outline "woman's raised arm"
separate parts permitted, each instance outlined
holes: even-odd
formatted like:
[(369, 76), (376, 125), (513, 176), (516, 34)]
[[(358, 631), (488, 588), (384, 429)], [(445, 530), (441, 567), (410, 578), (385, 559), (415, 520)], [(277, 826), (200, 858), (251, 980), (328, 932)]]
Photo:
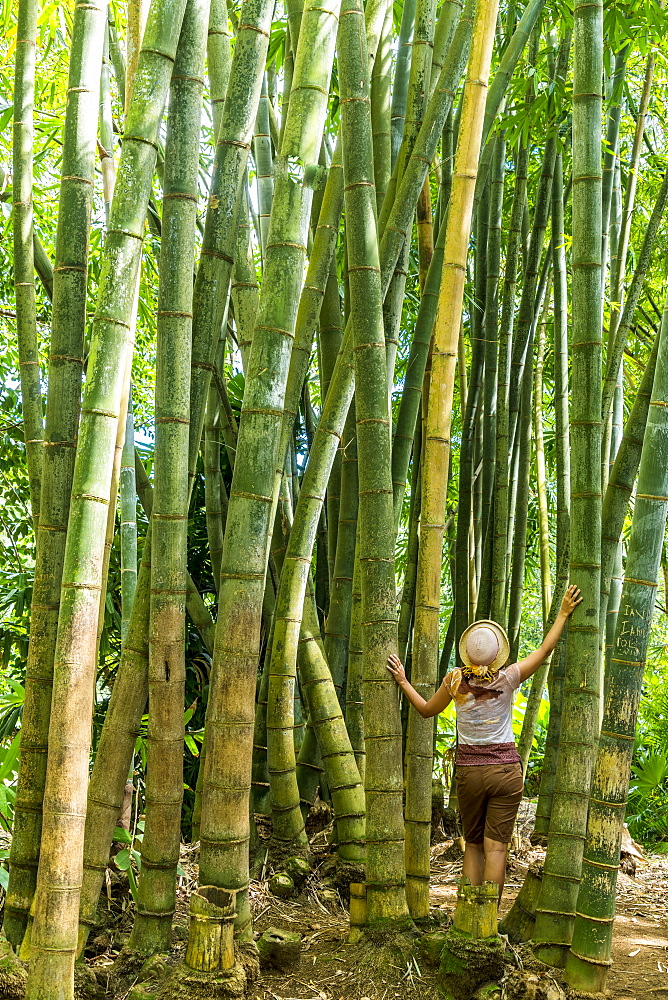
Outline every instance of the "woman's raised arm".
[(403, 666), (398, 656), (393, 654), (388, 659), (386, 666), (409, 701), (423, 718), (432, 718), (444, 710), (451, 701), (452, 697), (445, 681), (445, 679), (434, 695), (427, 701), (417, 692), (407, 680)]

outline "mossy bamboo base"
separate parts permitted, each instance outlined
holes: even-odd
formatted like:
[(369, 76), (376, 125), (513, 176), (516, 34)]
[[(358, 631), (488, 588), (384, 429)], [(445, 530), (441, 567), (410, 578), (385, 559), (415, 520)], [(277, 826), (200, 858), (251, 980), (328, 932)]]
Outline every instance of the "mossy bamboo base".
[(446, 935), (446, 944), (442, 952), (439, 970), (439, 979), (440, 987), (446, 997), (456, 1000), (468, 1000), (480, 985), (498, 979), (502, 975), (504, 966), (503, 960), (504, 950), (503, 940), (497, 935), (480, 939), (453, 928)]

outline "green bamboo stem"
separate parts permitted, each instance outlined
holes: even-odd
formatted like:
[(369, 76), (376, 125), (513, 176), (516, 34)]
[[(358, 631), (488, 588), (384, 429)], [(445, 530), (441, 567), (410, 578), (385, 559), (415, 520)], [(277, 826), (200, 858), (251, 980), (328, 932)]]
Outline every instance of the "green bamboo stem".
[(374, 176), (376, 190), (377, 210), (380, 211), (390, 179), (392, 158), (390, 122), (391, 110), (391, 80), (393, 9), (392, 5), (388, 5), (379, 43), (377, 55), (374, 61), (371, 84), (371, 101), (373, 132)]
[(516, 662), (519, 653), (522, 599), (524, 588), (527, 535), (527, 519), (524, 513), (528, 508), (530, 489), (533, 368), (534, 363), (533, 350), (534, 334), (532, 329), (529, 338), (522, 382), (519, 419), (517, 431), (518, 460), (515, 510), (521, 512), (519, 517), (514, 518), (514, 528), (511, 557), (508, 610), (508, 636), (510, 644), (510, 662)]
[(436, 0), (417, 0), (415, 9), (412, 40), (410, 50), (410, 67), (401, 145), (397, 154), (397, 178), (399, 182), (402, 178), (420, 128), (430, 93), (431, 68), (435, 22)]
[[(21, 750), (15, 802), (14, 832), (10, 856), (10, 877), (5, 908), (5, 934), (15, 947), (21, 943), (36, 883), (41, 831), (53, 671), (65, 545), (79, 417), (86, 301), (87, 240), (81, 235), (88, 232), (95, 165), (99, 78), (107, 7), (81, 4), (75, 9), (68, 103), (64, 129), (61, 195), (53, 286), (52, 327), (40, 515), (22, 725)], [(15, 114), (26, 126), (16, 129), (14, 151), (23, 161), (15, 173), (14, 191), (26, 205), (13, 211), (15, 220), (32, 246), (31, 166), (24, 159), (31, 157), (32, 117), (32, 82), (36, 9), (21, 3), (18, 37), (27, 41), (17, 43), (17, 88), (15, 94)], [(38, 366), (32, 368), (37, 377), (39, 435), (34, 426), (27, 436), (41, 437), (41, 395)], [(15, 275), (19, 282), (29, 275), (15, 246)], [(24, 417), (32, 421), (29, 399), (23, 394)], [(17, 310), (20, 328), (24, 299), (19, 295)], [(25, 285), (29, 305), (35, 290)]]
[(481, 394), (483, 359), (483, 342), (478, 339), (472, 343), (471, 367), (463, 425), (462, 439), (460, 451), (460, 473), (458, 499), (455, 564), (456, 568), (455, 595), (456, 635), (461, 635), (470, 623), (472, 610), (475, 606), (472, 594), (474, 582), (474, 574), (470, 558), (471, 539), (472, 534), (474, 451), (476, 426)]
[(434, 30), (433, 49), (431, 59), (429, 96), (430, 98), (436, 85), (447, 53), (464, 6), (462, 0), (446, 0), (441, 5)]
[(232, 58), (231, 49), (231, 36), (229, 28), (228, 11), (226, 0), (210, 0), (209, 23), (207, 41), (207, 69), (211, 91), (210, 98), (214, 131), (214, 139), (217, 139), (220, 127), (230, 74)]
[(399, 184), (397, 169), (393, 171), (379, 218), (378, 226), (381, 239), (380, 254), (384, 289), (388, 280), (386, 273), (392, 260), (390, 275), (394, 272), (396, 262), (410, 234), (414, 209), (430, 164), (434, 157), (441, 134), (467, 63), (471, 39), (472, 22), (477, 0), (467, 0), (456, 29), (435, 88), (424, 112), (422, 125), (416, 138), (402, 177)]
[[(318, 338), (318, 350), (320, 377), (321, 398), (326, 400), (337, 356), (340, 350), (343, 333), (343, 323), (335, 255), (331, 252), (329, 271), (324, 289), (319, 317)], [(327, 489), (327, 516), (329, 577), (333, 581), (334, 565), (337, 548), (339, 513), (341, 490), (341, 473), (342, 455), (337, 452), (334, 461)], [(341, 206), (343, 203), (343, 188), (341, 182)], [(342, 164), (339, 172), (342, 181)]]
[(270, 782), (274, 840), (281, 845), (294, 844), (298, 847), (307, 844), (299, 803), (299, 793), (296, 779), (293, 737), (293, 701), (300, 627), (314, 541), (324, 498), (325, 485), (340, 438), (352, 394), (352, 381), (343, 375), (343, 368), (339, 366), (333, 379), (322, 411), (309, 457), (289, 539), (277, 597), (274, 618), (274, 633), (269, 672), (267, 723), (267, 754)]
[(552, 965), (563, 965), (572, 935), (587, 819), (589, 789), (599, 725), (599, 629), (601, 530), (600, 465), (601, 435), (601, 258), (601, 158), (600, 141), (602, 104), (603, 4), (577, 2), (574, 11), (572, 322), (574, 331), (572, 340), (571, 487), (570, 581), (581, 589), (584, 598), (569, 622), (561, 731), (546, 857), (534, 931), (535, 950), (541, 959)]
[(550, 200), (556, 151), (556, 137), (553, 133), (546, 141), (540, 177), (536, 196), (529, 248), (524, 268), (524, 278), (513, 338), (509, 399), (509, 443), (514, 439), (518, 419), (520, 394), (527, 354), (527, 345), (535, 316), (535, 306), (545, 234), (550, 212)]
[(83, 858), (83, 880), (81, 890), (77, 955), (82, 956), (89, 935), (96, 922), (96, 911), (109, 857), (109, 853), (123, 798), (123, 793), (148, 697), (148, 638), (151, 560), (150, 532), (145, 541), (139, 573), (137, 590), (127, 634), (98, 745), (88, 787)]
[(601, 605), (607, 607), (619, 542), (640, 459), (642, 443), (648, 414), (648, 409), (657, 360), (658, 337), (653, 345), (632, 407), (628, 417), (615, 461), (613, 465), (603, 501), (601, 556)]
[(352, 402), (346, 420), (341, 441), (342, 460), (341, 465), (341, 493), (336, 553), (330, 596), (329, 611), (325, 627), (325, 653), (335, 685), (340, 691), (343, 687), (348, 663), (348, 654), (358, 509), (358, 467), (355, 425), (355, 408)]
[(247, 365), (257, 313), (259, 298), (259, 284), (252, 249), (250, 225), (248, 211), (248, 194), (246, 184), (241, 199), (237, 236), (235, 243), (234, 264), (231, 285), (231, 297), (238, 344), (244, 370)]
[(308, 711), (309, 723), (315, 736), (334, 810), (338, 856), (341, 861), (356, 865), (365, 859), (365, 803), (364, 788), (340, 705), (319, 637), (312, 593), (307, 593), (304, 608), (304, 620), (301, 629), (299, 655), (299, 672), (300, 686)]
[(268, 44), (268, 35), (273, 9), (268, 0), (246, 0), (242, 7), (218, 136), (203, 239), (193, 298), (193, 315), (189, 473), (192, 480), (200, 447), (208, 391), (222, 324), (226, 308), (238, 234), (239, 205), (245, 180), (248, 152), (257, 113)]
[(535, 381), (533, 425), (536, 469), (536, 489), (538, 501), (541, 598), (543, 617), (543, 627), (547, 624), (551, 600), (550, 549), (546, 467), (545, 458), (543, 397), (543, 378), (545, 354), (546, 331), (552, 296), (549, 282), (544, 300), (542, 316), (539, 325), (534, 377)]
[(358, 525), (351, 598), (351, 614), (345, 706), (345, 719), (360, 776), (363, 782), (365, 781), (366, 758), (364, 724), (364, 691), (363, 668), (362, 631), (361, 575), (359, 555), (359, 527)]
[(410, 653), (409, 643), (415, 605), (415, 595), (417, 575), (419, 531), (419, 514), (421, 503), (421, 476), (420, 467), (422, 440), (422, 427), (420, 421), (415, 434), (415, 442), (413, 455), (412, 482), (408, 526), (408, 536), (406, 550), (406, 566), (400, 606), (398, 629), (398, 655), (405, 664)]
[[(18, 6), (17, 38), (15, 64), (13, 148), (13, 209), (14, 285), (15, 289), (21, 401), (31, 506), (35, 536), (39, 525), (42, 476), (43, 422), (34, 278), (33, 219), (33, 118), (37, 22), (39, 6), (34, 0), (22, 0)], [(71, 200), (75, 187), (74, 180), (66, 196)]]
[(613, 192), (619, 149), (619, 137), (622, 107), (623, 89), (630, 46), (626, 44), (616, 53), (614, 67), (610, 84), (611, 90), (607, 114), (607, 124), (602, 181), (602, 204), (603, 236), (602, 257), (605, 276), (609, 258), (611, 210), (613, 199)]
[(506, 559), (509, 501), (509, 402), (511, 349), (513, 332), (522, 217), (524, 213), (524, 199), (527, 181), (528, 151), (523, 143), (518, 151), (515, 174), (515, 185), (506, 251), (503, 296), (499, 326), (499, 345), (497, 386), (498, 402), (494, 512), (494, 533), (492, 571), (491, 618), (503, 625), (506, 623), (507, 570)]
[(193, 284), (191, 263), (194, 252), (204, 60), (209, 13), (209, 0), (188, 0), (171, 81), (165, 157), (157, 330), (155, 479), (152, 518), (152, 545), (154, 557), (151, 574), (148, 681), (149, 693), (149, 719), (147, 749), (146, 814), (136, 915), (128, 948), (145, 955), (170, 949), (172, 917), (176, 906), (176, 871), (179, 859), (181, 806), (183, 795), (183, 710), (185, 691), (185, 630), (188, 510), (188, 449), (190, 406), (190, 380)]
[[(565, 248), (563, 200), (563, 169), (562, 156), (559, 152), (556, 158), (552, 195), (552, 226), (551, 241), (554, 305), (554, 383), (557, 483), (556, 542), (558, 569), (556, 592), (559, 588), (560, 575), (559, 568), (567, 559), (570, 527), (570, 439), (569, 430), (567, 277)], [(537, 841), (546, 841), (552, 802), (561, 717), (565, 663), (565, 642), (563, 638), (552, 656), (552, 664), (548, 683), (550, 695), (550, 712), (535, 824), (534, 837)], [(567, 578), (568, 568), (565, 564), (563, 573)]]
[(131, 394), (128, 403), (125, 427), (125, 435), (120, 467), (120, 533), (121, 555), (121, 637), (124, 642), (128, 629), (137, 582), (137, 536), (136, 503), (134, 421)]
[[(605, 601), (606, 606), (605, 625), (605, 675), (609, 661), (613, 649), (617, 615), (619, 610), (623, 583), (623, 554), (624, 544), (623, 537), (620, 537), (616, 550), (612, 576), (610, 582), (610, 589)], [(613, 403), (609, 464), (611, 471), (623, 436), (623, 420), (624, 398), (623, 373), (621, 369)]]
[[(412, 685), (428, 698), (433, 692), (438, 671), (440, 584), (455, 373), (475, 184), (482, 134), (484, 103), (487, 93), (498, 4), (493, 0), (490, 4), (478, 6), (475, 17), (453, 176), (450, 208), (448, 212), (439, 302), (434, 329), (432, 363), (422, 470), (422, 499), (413, 645)], [(412, 916), (421, 918), (429, 914), (429, 846), (431, 811), (431, 782), (434, 724), (412, 712), (409, 716), (406, 750), (407, 785), (406, 792), (406, 896)], [(357, 378), (358, 394), (363, 380)], [(370, 768), (367, 747), (367, 775)]]
[(493, 151), (492, 143), (488, 142), (491, 129), (521, 55), (533, 33), (545, 5), (545, 0), (530, 0), (525, 9), (506, 47), (489, 89), (485, 110), (483, 129), (483, 141), (484, 147), (481, 157), (475, 199), (476, 207), (486, 185)]
[[(73, 960), (76, 949), (91, 718), (95, 672), (96, 633), (102, 577), (105, 532), (118, 417), (129, 350), (128, 337), (146, 212), (155, 162), (155, 148), (185, 4), (155, 1), (149, 19), (137, 72), (138, 96), (131, 101), (106, 242), (88, 365), (75, 467), (62, 581), (61, 605), (56, 650), (40, 862), (31, 943), (31, 964), (26, 995), (33, 1000), (52, 995), (56, 988), (64, 999), (73, 995)], [(99, 84), (99, 62), (93, 88), (95, 107)], [(100, 18), (99, 49), (101, 54), (105, 20)], [(65, 857), (61, 849), (62, 842), (71, 844)], [(87, 4), (85, 17), (93, 17)]]
[(394, 692), (383, 676), (386, 656), (396, 645), (396, 619), (394, 607), (394, 563), (392, 489), (390, 474), (391, 419), (387, 388), (385, 339), (382, 324), (382, 294), (376, 220), (376, 206), (373, 167), (373, 147), (367, 54), (363, 28), (363, 7), (357, 0), (343, 0), (339, 57), (346, 216), (357, 220), (357, 225), (346, 229), (351, 320), (354, 343), (357, 433), (359, 465), (359, 511), (366, 761), (365, 786), (367, 810), (367, 852), (366, 875), (369, 925), (407, 916), (403, 882), (404, 876), (401, 787), (401, 748), (400, 721)]
[(223, 546), (224, 528), (227, 509), (227, 498), (222, 476), (220, 464), (221, 450), (220, 419), (220, 404), (215, 386), (210, 386), (205, 421), (204, 467), (205, 477), (205, 500), (207, 535), (215, 589), (219, 592), (220, 582), (220, 566)]
[(649, 634), (653, 616), (668, 506), (668, 465), (663, 455), (668, 427), (668, 372), (666, 348), (668, 344), (668, 301), (664, 309), (659, 338), (658, 359), (641, 458), (622, 598), (608, 680), (608, 693), (592, 782), (589, 817), (573, 938), (566, 964), (566, 978), (572, 988), (603, 993), (611, 963), (612, 931), (615, 913), (615, 898), (624, 813), (626, 807), (639, 701), (641, 694)]
[(631, 225), (635, 204), (640, 158), (645, 128), (645, 122), (651, 96), (655, 57), (653, 51), (650, 51), (647, 58), (642, 92), (638, 111), (629, 165), (627, 185), (622, 213), (617, 252), (611, 270), (610, 293), (611, 303), (610, 330), (616, 330), (619, 320), (625, 276), (626, 264), (630, 237)]
[(423, 380), (426, 367), (434, 320), (436, 315), (445, 241), (446, 227), (442, 223), (438, 236), (424, 286), (421, 293), (420, 304), (413, 334), (392, 446), (392, 473), (394, 496), (395, 531), (398, 530), (403, 505), (406, 483), (411, 456), (414, 449), (415, 434), (423, 389)]
[(494, 553), (496, 492), (495, 488), (498, 403), (499, 337), (499, 288), (501, 261), (501, 237), (505, 164), (505, 132), (501, 131), (496, 137), (491, 174), (486, 247), (486, 261), (484, 315), (481, 332), (484, 337), (484, 348), (485, 360), (483, 389), (483, 466), (482, 473), (484, 545), (483, 558), (484, 571), (476, 615), (480, 618), (486, 618), (490, 616), (494, 578), (493, 567)]
[[(247, 896), (250, 780), (255, 692), (260, 636), (260, 612), (263, 598), (269, 535), (273, 521), (276, 467), (283, 468), (285, 450), (279, 455), (287, 378), (305, 257), (313, 184), (326, 111), (338, 16), (337, 0), (320, 7), (308, 2), (304, 8), (287, 119), (280, 154), (276, 161), (274, 197), (262, 287), (243, 400), (222, 563), (216, 641), (207, 716), (207, 742), (202, 803), (200, 877), (202, 882), (237, 891), (237, 935), (245, 942), (253, 935)], [(244, 526), (252, 521), (254, 530), (251, 544)], [(224, 788), (219, 774), (225, 774)]]
[(53, 300), (53, 268), (49, 257), (41, 242), (37, 233), (33, 232), (34, 265), (48, 299), (51, 303)]
[[(622, 314), (616, 329), (613, 342), (609, 344), (602, 401), (602, 413), (604, 424), (609, 421), (618, 374), (627, 340), (631, 329), (651, 259), (659, 228), (668, 200), (668, 171), (666, 171), (660, 190), (645, 229), (642, 246), (638, 257), (638, 261), (626, 297)], [(621, 247), (618, 253), (618, 260), (622, 253)]]
[(273, 195), (273, 162), (272, 157), (267, 88), (265, 73), (263, 79), (253, 142), (253, 151), (256, 169), (261, 247), (262, 253), (265, 253)]
[(394, 168), (403, 136), (411, 58), (411, 45), (417, 0), (404, 0), (399, 35), (397, 45), (397, 52), (391, 104), (391, 167)]
[(115, 76), (121, 108), (125, 109), (126, 105), (125, 91), (126, 89), (126, 65), (125, 56), (119, 43), (115, 20), (111, 9), (109, 7), (107, 17), (107, 26), (109, 42), (109, 53)]
[(109, 55), (109, 26), (107, 22), (105, 33), (100, 82), (100, 135), (99, 139), (105, 215), (105, 221), (108, 225), (110, 207), (113, 196), (113, 190), (115, 183), (115, 172), (113, 126), (110, 87), (111, 67)]

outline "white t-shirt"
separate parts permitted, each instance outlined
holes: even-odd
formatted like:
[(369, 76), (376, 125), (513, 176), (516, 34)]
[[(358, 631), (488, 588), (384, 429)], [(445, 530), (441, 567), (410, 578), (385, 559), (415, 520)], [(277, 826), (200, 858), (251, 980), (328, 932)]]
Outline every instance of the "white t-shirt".
[(456, 709), (458, 738), (460, 743), (467, 745), (481, 745), (513, 743), (512, 718), (513, 696), (521, 682), (519, 665), (515, 663), (502, 668), (492, 680), (465, 679), (458, 667), (447, 674), (443, 682), (453, 699)]

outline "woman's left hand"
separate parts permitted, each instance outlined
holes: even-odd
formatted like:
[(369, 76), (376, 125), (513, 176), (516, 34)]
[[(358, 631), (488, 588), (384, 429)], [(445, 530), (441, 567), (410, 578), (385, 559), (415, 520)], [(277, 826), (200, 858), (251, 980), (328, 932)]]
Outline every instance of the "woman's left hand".
[(570, 585), (566, 591), (561, 608), (561, 613), (567, 617), (571, 615), (574, 610), (583, 600), (580, 590), (574, 585)]
[(399, 658), (396, 654), (392, 654), (388, 659), (386, 666), (389, 671), (399, 685), (406, 680), (406, 676), (404, 668)]

